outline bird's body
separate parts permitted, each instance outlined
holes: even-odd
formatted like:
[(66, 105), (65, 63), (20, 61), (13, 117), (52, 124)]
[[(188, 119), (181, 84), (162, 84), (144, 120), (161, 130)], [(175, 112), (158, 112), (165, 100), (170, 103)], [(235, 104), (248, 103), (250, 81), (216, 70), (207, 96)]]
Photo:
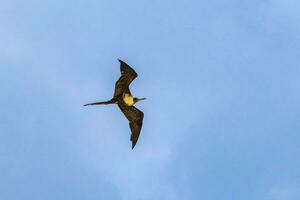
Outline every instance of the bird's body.
[(131, 133), (132, 149), (133, 149), (137, 142), (142, 127), (143, 119), (144, 115), (143, 112), (133, 106), (136, 102), (146, 99), (144, 98), (140, 99), (132, 96), (129, 87), (130, 83), (138, 76), (136, 72), (127, 64), (121, 60), (119, 60), (120, 64), (121, 76), (116, 83), (115, 88), (114, 95), (112, 99), (108, 101), (98, 102), (93, 103), (85, 104), (85, 106), (90, 105), (113, 104), (117, 104), (120, 109), (128, 120), (129, 120), (129, 124), (132, 134)]
[(127, 93), (124, 93), (123, 98), (124, 103), (128, 106), (133, 106), (135, 104), (134, 99), (134, 97)]

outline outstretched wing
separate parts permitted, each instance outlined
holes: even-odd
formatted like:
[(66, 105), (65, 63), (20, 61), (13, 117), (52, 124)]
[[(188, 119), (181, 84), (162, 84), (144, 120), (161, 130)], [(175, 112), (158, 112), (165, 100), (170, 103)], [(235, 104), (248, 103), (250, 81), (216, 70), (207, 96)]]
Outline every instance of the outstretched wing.
[(120, 62), (120, 66), (121, 76), (116, 83), (115, 88), (114, 97), (118, 97), (121, 95), (123, 95), (124, 91), (130, 94), (131, 94), (129, 88), (130, 83), (138, 76), (136, 72), (127, 64), (126, 63), (119, 59), (117, 60)]
[(121, 110), (126, 117), (129, 121), (129, 125), (131, 130), (131, 134), (132, 148), (133, 149), (137, 142), (139, 137), (143, 122), (144, 114), (144, 113), (135, 107), (133, 106), (127, 106), (121, 103), (118, 104), (118, 105)]

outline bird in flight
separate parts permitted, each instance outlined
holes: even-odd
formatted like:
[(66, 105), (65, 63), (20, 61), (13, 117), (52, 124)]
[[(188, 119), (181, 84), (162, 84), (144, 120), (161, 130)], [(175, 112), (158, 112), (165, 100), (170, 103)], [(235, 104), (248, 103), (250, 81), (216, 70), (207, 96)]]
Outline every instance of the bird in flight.
[(135, 107), (134, 104), (141, 100), (145, 100), (147, 98), (141, 98), (133, 97), (130, 91), (129, 86), (131, 83), (138, 75), (129, 65), (122, 61), (123, 60), (118, 59), (120, 66), (121, 76), (116, 83), (113, 98), (108, 101), (105, 101), (85, 104), (84, 106), (94, 105), (98, 105), (117, 104), (120, 109), (129, 121), (129, 125), (131, 130), (131, 135), (132, 149), (134, 148), (138, 140), (141, 130), (143, 122), (144, 113)]

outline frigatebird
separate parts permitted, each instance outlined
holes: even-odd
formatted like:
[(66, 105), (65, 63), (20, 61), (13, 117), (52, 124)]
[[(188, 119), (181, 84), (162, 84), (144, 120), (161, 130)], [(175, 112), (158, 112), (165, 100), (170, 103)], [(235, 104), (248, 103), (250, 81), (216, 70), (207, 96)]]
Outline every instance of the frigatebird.
[(147, 98), (141, 98), (133, 97), (130, 91), (129, 86), (131, 83), (138, 75), (129, 65), (122, 60), (118, 59), (120, 66), (121, 76), (116, 83), (113, 98), (108, 101), (105, 101), (85, 104), (84, 106), (93, 105), (98, 105), (105, 104), (103, 105), (112, 104), (117, 104), (120, 109), (129, 121), (129, 125), (131, 130), (131, 137), (130, 137), (132, 144), (132, 149), (134, 148), (138, 140), (141, 130), (143, 122), (144, 113), (135, 107), (134, 104), (141, 100), (145, 100)]

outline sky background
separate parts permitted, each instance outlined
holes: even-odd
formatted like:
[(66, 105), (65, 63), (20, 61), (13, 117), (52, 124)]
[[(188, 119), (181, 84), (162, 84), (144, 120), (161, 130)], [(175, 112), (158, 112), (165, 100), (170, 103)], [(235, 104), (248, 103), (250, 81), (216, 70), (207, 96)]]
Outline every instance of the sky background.
[[(209, 0), (165, 1), (155, 0), (72, 0), (0, 0), (0, 105), (0, 199), (11, 200), (153, 200), (300, 200), (300, 56), (300, 1), (296, 0)], [(82, 107), (84, 103), (110, 99), (113, 93), (114, 85), (120, 74), (118, 58), (124, 60), (136, 70), (139, 76), (131, 85), (133, 95), (148, 98), (136, 106), (145, 112), (144, 126), (135, 150), (131, 151), (130, 132), (127, 120), (116, 106)]]

